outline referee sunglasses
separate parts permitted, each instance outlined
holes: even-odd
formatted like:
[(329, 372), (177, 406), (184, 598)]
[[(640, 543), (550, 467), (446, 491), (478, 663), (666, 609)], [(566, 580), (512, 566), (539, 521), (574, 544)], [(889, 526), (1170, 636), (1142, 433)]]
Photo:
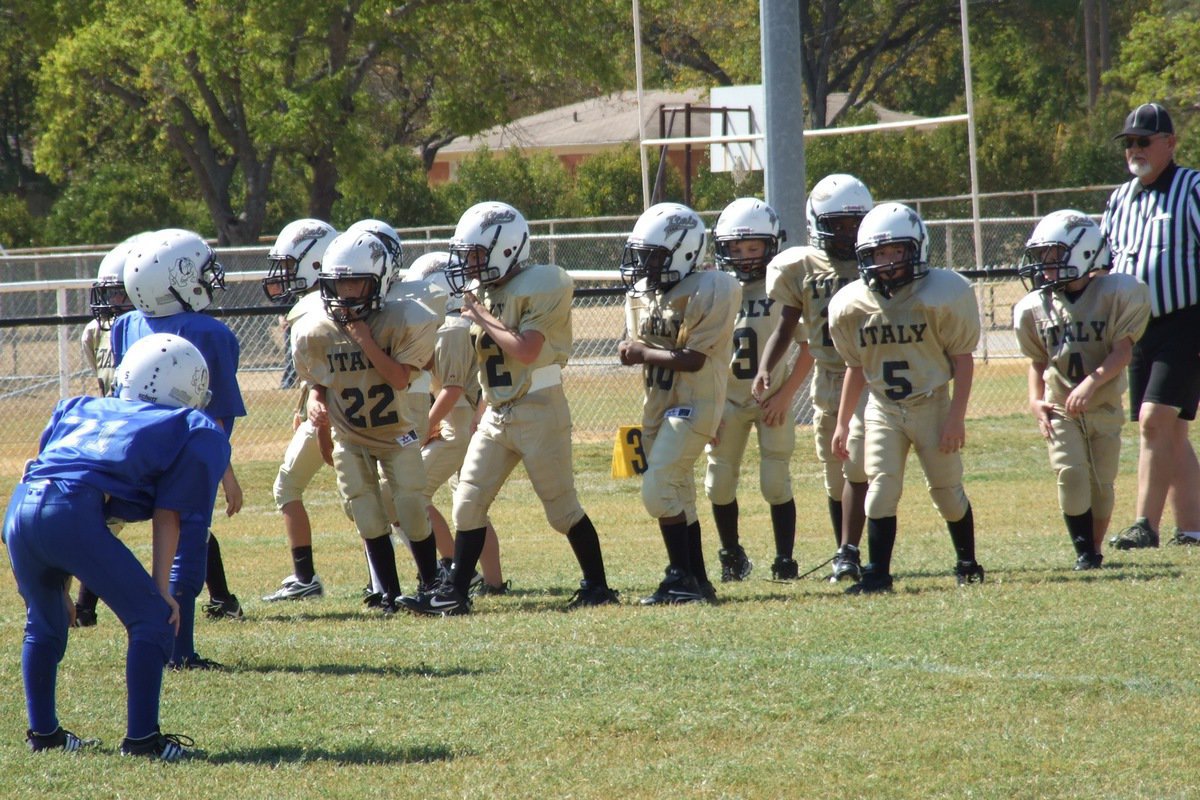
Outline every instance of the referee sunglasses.
[(1159, 137), (1169, 135), (1162, 133), (1159, 133), (1148, 136), (1135, 137), (1129, 136), (1122, 139), (1124, 149), (1131, 149), (1135, 146), (1142, 149), (1148, 148), (1154, 140)]

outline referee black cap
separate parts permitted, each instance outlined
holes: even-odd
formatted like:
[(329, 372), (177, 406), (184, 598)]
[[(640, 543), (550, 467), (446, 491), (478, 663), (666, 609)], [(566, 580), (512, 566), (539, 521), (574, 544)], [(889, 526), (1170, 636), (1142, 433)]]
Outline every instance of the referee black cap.
[(1174, 130), (1172, 121), (1168, 112), (1163, 106), (1157, 103), (1144, 103), (1129, 113), (1125, 120), (1124, 129), (1112, 138), (1116, 139), (1126, 136), (1146, 136), (1159, 133), (1173, 134)]

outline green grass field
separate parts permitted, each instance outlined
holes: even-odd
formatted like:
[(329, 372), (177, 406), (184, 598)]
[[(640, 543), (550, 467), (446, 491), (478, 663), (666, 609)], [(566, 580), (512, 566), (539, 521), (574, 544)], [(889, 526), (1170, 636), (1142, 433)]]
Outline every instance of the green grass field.
[[(666, 560), (657, 528), (643, 515), (637, 483), (609, 479), (610, 444), (586, 444), (576, 449), (577, 487), (602, 536), (611, 579), (626, 605), (567, 614), (560, 611), (579, 577), (567, 543), (547, 527), (522, 471), (515, 473), (493, 509), (512, 595), (479, 600), (467, 619), (376, 618), (360, 611), (359, 591), (366, 577), (360, 545), (340, 511), (331, 471), (323, 471), (309, 493), (318, 570), (329, 591), (324, 599), (284, 605), (260, 602), (291, 569), (280, 520), (269, 498), (275, 461), (240, 464), (247, 504), (240, 516), (216, 521), (231, 585), (246, 607), (245, 623), (197, 621), (199, 652), (230, 665), (229, 672), (166, 675), (162, 711), (164, 730), (192, 735), (207, 756), (176, 766), (128, 761), (115, 755), (124, 726), (123, 629), (104, 607), (98, 627), (74, 632), (59, 678), (59, 713), (67, 728), (104, 739), (98, 753), (29, 755), (19, 675), (23, 609), (9, 571), (0, 580), (0, 665), (11, 689), (0, 698), (0, 761), (5, 797), (415, 798), (571, 797), (576, 798), (1179, 798), (1200, 796), (1200, 769), (1194, 756), (1200, 694), (1195, 609), (1200, 547), (1109, 554), (1103, 572), (1076, 574), (1044, 450), (1024, 416), (972, 420), (966, 462), (987, 584), (961, 590), (954, 585), (952, 549), (912, 458), (894, 563), (895, 594), (854, 599), (815, 577), (791, 585), (767, 581), (773, 549), (768, 517), (748, 464), (741, 496), (743, 540), (757, 568), (748, 582), (717, 586), (723, 602), (712, 607), (638, 608), (635, 599), (655, 588)], [(807, 429), (802, 429), (793, 471), (800, 521), (796, 556), (805, 570), (832, 554), (825, 503)], [(1131, 515), (1136, 440), (1128, 426), (1115, 524)], [(702, 502), (709, 571), (716, 567), (716, 536)], [(149, 531), (129, 525), (123, 537), (145, 556)], [(409, 588), (414, 570), (401, 552), (401, 574)]]

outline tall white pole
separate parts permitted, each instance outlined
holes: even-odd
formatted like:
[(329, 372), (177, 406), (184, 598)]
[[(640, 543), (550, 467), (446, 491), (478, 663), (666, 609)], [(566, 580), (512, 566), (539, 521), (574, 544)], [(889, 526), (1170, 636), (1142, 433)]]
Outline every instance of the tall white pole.
[(646, 149), (640, 142), (646, 139), (645, 126), (645, 118), (643, 108), (643, 75), (640, 16), (640, 7), (639, 0), (632, 0), (636, 87), (639, 133), (639, 149), (643, 198), (643, 211), (650, 206), (650, 195), (648, 171), (648, 158)]
[(764, 88), (765, 134), (764, 182), (766, 199), (777, 213), (791, 243), (801, 244), (805, 243), (805, 167), (804, 128), (801, 63), (801, 36), (799, 6), (794, 0), (760, 0), (760, 23), (762, 78)]
[(981, 230), (976, 134), (972, 82), (971, 57), (969, 38), (968, 5), (967, 0), (960, 0), (961, 18), (961, 32), (963, 48), (963, 63), (966, 99), (970, 178), (971, 182), (971, 198), (976, 268), (983, 268), (983, 244)]

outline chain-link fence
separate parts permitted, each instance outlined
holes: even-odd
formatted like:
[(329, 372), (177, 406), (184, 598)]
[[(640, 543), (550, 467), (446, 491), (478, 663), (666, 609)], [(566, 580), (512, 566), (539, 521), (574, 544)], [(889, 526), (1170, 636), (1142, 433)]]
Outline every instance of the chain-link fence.
[[(31, 456), (50, 409), (60, 397), (97, 392), (95, 380), (82, 357), (80, 335), (89, 318), (88, 291), (105, 250), (84, 248), (76, 252), (0, 256), (0, 413), (5, 423), (0, 434), (0, 468)], [(560, 264), (575, 275), (577, 292), (574, 315), (575, 349), (563, 382), (571, 401), (577, 441), (608, 440), (617, 425), (640, 421), (641, 371), (619, 366), (615, 348), (623, 333), (623, 296), (614, 271), (633, 217), (582, 231), (563, 221), (537, 228), (546, 232), (534, 236), (532, 260)], [(972, 226), (970, 220), (930, 220), (932, 265), (951, 265), (964, 271), (975, 283), (984, 328), (970, 413), (975, 416), (1001, 416), (1025, 411), (1025, 365), (1020, 359), (1012, 329), (1012, 307), (1024, 293), (1012, 270), (1036, 218), (984, 219), (982, 227), (986, 268), (976, 270)], [(227, 290), (218, 296), (213, 313), (230, 325), (241, 343), (240, 384), (250, 413), (235, 429), (234, 442), (240, 460), (277, 460), (286, 445), (298, 392), (291, 383), (279, 308), (268, 305), (259, 285), (266, 265), (266, 246), (219, 249), (218, 255), (227, 272)], [(432, 250), (445, 249), (447, 231), (404, 231), (406, 263)], [(811, 418), (806, 390), (798, 395), (796, 413), (801, 424)]]

